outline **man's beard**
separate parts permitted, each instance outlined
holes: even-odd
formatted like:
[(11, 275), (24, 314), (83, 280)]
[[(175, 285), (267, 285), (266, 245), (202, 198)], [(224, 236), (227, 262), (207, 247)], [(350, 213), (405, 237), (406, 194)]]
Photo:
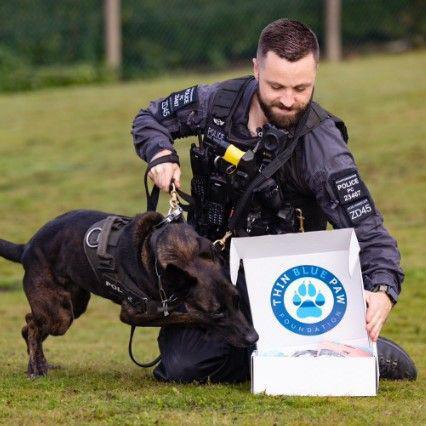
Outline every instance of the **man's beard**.
[(288, 111), (295, 111), (295, 113), (291, 115), (287, 116), (277, 116), (273, 111), (273, 107), (283, 108), (281, 103), (274, 103), (271, 105), (267, 105), (263, 100), (260, 94), (259, 87), (257, 90), (257, 97), (261, 108), (264, 114), (270, 123), (278, 127), (286, 130), (290, 130), (294, 128), (298, 122), (305, 112), (309, 107), (313, 97), (313, 92), (308, 102), (308, 103), (300, 107), (294, 107), (290, 109), (285, 109)]

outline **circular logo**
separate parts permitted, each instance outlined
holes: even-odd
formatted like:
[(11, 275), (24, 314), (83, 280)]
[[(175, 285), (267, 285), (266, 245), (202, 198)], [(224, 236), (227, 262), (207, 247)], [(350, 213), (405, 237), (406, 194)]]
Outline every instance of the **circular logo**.
[(341, 320), (345, 314), (347, 303), (347, 297), (343, 285), (335, 275), (323, 268), (311, 265), (300, 265), (289, 269), (280, 275), (273, 285), (271, 293), (271, 307), (276, 318), (285, 328), (297, 334), (304, 335), (317, 335), (325, 333), (335, 327)]

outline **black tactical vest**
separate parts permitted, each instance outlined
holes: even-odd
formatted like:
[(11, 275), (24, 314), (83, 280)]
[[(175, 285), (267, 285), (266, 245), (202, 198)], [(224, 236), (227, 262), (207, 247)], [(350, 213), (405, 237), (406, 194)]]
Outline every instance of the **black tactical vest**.
[[(191, 191), (196, 205), (189, 211), (188, 220), (200, 234), (212, 239), (221, 238), (227, 230), (228, 221), (241, 195), (241, 191), (235, 191), (235, 184), (231, 184), (230, 166), (222, 161), (213, 147), (221, 146), (224, 142), (228, 142), (245, 151), (254, 147), (261, 138), (241, 139), (232, 132), (234, 114), (247, 86), (255, 78), (250, 76), (225, 81), (221, 83), (214, 97), (207, 117), (203, 140), (200, 146), (192, 145), (190, 158), (193, 175), (191, 183)], [(314, 197), (307, 191), (300, 191), (295, 184), (299, 180), (297, 167), (300, 151), (296, 145), (295, 153), (274, 177), (282, 195), (282, 209), (277, 213), (267, 215), (263, 206), (254, 202), (247, 208), (244, 224), (238, 232), (239, 235), (255, 235), (297, 232), (301, 230), (301, 222), (298, 216), (303, 215), (305, 231), (323, 230), (326, 226), (326, 220)], [(299, 141), (303, 144), (303, 136), (319, 125), (324, 120), (330, 118), (334, 120), (345, 141), (349, 138), (343, 121), (324, 110), (316, 103), (312, 101)]]

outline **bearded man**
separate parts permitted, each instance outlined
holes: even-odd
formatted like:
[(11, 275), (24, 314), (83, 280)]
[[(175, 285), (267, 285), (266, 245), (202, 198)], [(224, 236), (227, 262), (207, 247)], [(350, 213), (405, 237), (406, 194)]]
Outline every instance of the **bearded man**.
[[(383, 225), (383, 219), (359, 173), (353, 157), (348, 149), (346, 128), (343, 121), (328, 112), (312, 100), (319, 59), (319, 48), (316, 36), (309, 28), (297, 21), (282, 19), (270, 23), (261, 33), (256, 57), (253, 61), (253, 76), (206, 85), (194, 86), (153, 102), (147, 109), (142, 109), (134, 120), (132, 133), (137, 154), (148, 163), (150, 178), (158, 188), (168, 192), (171, 180), (180, 188), (180, 166), (173, 144), (175, 139), (198, 134), (200, 145), (191, 147), (191, 163), (193, 174), (191, 189), (194, 201), (187, 218), (199, 233), (213, 240), (222, 237), (230, 228), (235, 235), (257, 235), (325, 229), (328, 221), (335, 228), (354, 227), (361, 248), (360, 255), (367, 304), (366, 327), (371, 339), (378, 342), (381, 377), (396, 379), (414, 379), (417, 373), (413, 362), (401, 348), (387, 339), (379, 338), (380, 331), (399, 295), (403, 278), (397, 245)], [(163, 361), (154, 371), (155, 378), (166, 381), (237, 382), (248, 379), (250, 350), (233, 347), (197, 328), (182, 327), (162, 329), (158, 340)], [(289, 157), (276, 171), (253, 190), (243, 209), (237, 210), (242, 196), (255, 176), (237, 172), (220, 158), (230, 143), (243, 151), (255, 151), (259, 170), (266, 170), (279, 151), (286, 149)], [(242, 295), (242, 310), (250, 317), (243, 274), (239, 275), (238, 286)], [(265, 144), (265, 134), (270, 135), (274, 143)], [(238, 226), (235, 216), (239, 211)]]

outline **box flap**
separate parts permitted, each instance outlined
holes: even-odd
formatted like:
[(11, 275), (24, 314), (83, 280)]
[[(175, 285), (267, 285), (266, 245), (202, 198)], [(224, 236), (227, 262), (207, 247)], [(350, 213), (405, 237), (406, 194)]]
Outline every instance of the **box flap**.
[(308, 232), (303, 234), (297, 233), (292, 233), (281, 235), (271, 235), (265, 236), (233, 238), (230, 245), (230, 272), (232, 283), (236, 283), (241, 258), (242, 259), (266, 258), (270, 257), (285, 256), (297, 254), (301, 255), (318, 252), (327, 252), (343, 250), (350, 250), (349, 263), (348, 267), (351, 275), (358, 259), (359, 245), (353, 228), (346, 228), (332, 231), (324, 231)]
[(349, 275), (352, 277), (358, 262), (360, 249), (359, 243), (356, 236), (354, 229), (352, 229), (350, 240), (349, 249), (348, 263)]

